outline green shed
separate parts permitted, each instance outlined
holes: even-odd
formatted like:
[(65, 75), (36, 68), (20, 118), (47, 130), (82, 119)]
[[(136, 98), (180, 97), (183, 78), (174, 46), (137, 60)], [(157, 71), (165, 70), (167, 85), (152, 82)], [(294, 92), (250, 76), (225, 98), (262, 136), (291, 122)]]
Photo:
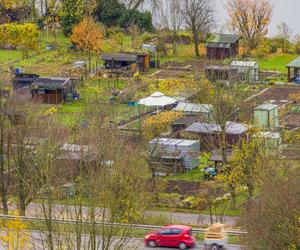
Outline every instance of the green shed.
[(268, 130), (268, 131), (276, 129), (279, 125), (279, 106), (274, 104), (264, 104), (255, 108), (254, 113), (254, 124), (260, 128), (264, 130)]
[(300, 74), (300, 56), (298, 57), (287, 65), (286, 66), (288, 70), (288, 74), (287, 79), (288, 77), (288, 82), (292, 82), (296, 80), (296, 78), (299, 78)]
[(272, 155), (276, 155), (282, 153), (282, 137), (280, 133), (274, 132), (261, 132), (253, 137), (258, 138), (264, 141), (265, 148), (268, 154)]

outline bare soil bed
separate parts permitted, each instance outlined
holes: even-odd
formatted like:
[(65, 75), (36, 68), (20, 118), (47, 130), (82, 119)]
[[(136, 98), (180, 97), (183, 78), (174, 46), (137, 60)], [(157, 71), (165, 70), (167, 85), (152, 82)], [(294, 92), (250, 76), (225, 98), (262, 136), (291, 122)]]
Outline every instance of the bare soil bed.
[(156, 74), (153, 74), (149, 77), (154, 78), (162, 79), (179, 78), (186, 78), (193, 77), (197, 74), (199, 75), (204, 74), (204, 70), (206, 66), (213, 65), (220, 65), (220, 62), (203, 59), (199, 59), (201, 60), (190, 60), (183, 62), (169, 61), (161, 65), (160, 69), (158, 70)]

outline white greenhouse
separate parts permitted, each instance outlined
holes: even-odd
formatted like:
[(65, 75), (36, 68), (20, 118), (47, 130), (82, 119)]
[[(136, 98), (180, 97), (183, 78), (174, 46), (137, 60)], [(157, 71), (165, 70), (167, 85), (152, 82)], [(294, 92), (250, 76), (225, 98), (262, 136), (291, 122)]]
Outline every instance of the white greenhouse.
[(254, 82), (259, 80), (259, 66), (257, 62), (251, 61), (233, 61), (230, 66), (233, 68), (237, 69), (239, 74), (241, 74), (243, 80), (251, 82)]

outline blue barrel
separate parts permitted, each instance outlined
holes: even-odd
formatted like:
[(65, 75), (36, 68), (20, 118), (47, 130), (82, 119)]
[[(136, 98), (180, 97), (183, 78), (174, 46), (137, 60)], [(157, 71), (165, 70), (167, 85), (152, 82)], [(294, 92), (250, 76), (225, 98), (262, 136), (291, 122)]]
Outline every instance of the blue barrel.
[(18, 67), (15, 69), (16, 76), (17, 75), (18, 75), (22, 74), (23, 70), (22, 72), (22, 68)]

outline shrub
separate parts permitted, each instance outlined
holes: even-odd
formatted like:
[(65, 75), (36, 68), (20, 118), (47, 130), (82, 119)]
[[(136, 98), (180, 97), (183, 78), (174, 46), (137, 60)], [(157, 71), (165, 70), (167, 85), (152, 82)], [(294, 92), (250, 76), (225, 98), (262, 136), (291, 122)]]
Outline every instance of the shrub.
[(150, 33), (146, 32), (147, 33), (143, 33), (141, 37), (142, 41), (145, 42), (150, 42), (151, 41), (156, 37), (155, 34)]

